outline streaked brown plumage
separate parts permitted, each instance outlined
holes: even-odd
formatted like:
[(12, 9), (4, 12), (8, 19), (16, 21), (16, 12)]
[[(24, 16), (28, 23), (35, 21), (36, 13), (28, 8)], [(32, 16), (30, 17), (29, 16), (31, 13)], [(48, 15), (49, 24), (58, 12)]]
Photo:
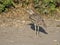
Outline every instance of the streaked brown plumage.
[[(46, 27), (45, 23), (43, 19), (39, 14), (35, 12), (31, 9), (27, 9), (26, 11), (31, 15), (29, 17), (32, 22), (35, 26), (36, 35), (38, 33), (39, 35), (39, 26), (44, 25)], [(36, 26), (38, 26), (38, 31), (36, 30)]]

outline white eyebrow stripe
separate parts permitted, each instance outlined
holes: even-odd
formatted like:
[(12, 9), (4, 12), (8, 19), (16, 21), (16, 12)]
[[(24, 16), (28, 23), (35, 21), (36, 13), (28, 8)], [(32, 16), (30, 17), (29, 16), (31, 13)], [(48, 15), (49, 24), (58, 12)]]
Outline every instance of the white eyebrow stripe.
[(27, 10), (27, 11), (29, 14), (33, 14), (35, 13), (31, 10)]

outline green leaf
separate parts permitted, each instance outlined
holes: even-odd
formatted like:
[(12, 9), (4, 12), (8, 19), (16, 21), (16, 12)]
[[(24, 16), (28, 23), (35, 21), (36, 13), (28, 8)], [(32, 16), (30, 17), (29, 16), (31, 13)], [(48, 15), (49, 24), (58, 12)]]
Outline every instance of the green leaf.
[(2, 12), (4, 10), (5, 6), (1, 4), (0, 5), (0, 12)]

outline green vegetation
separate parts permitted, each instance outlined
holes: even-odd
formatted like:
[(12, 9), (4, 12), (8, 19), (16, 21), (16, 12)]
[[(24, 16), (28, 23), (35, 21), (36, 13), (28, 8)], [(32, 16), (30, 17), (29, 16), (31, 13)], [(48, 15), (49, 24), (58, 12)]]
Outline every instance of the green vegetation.
[[(33, 8), (34, 8), (39, 12), (45, 14), (54, 13), (52, 12), (56, 11), (56, 9), (60, 7), (60, 0), (32, 0)], [(14, 1), (18, 3), (18, 4), (22, 4), (22, 7), (28, 6), (29, 5), (31, 0), (0, 0), (0, 12), (4, 11), (6, 8), (11, 6), (15, 7), (15, 5)]]
[[(56, 11), (57, 7), (59, 7), (60, 4), (59, 3), (60, 3), (60, 0), (34, 0), (34, 8), (36, 8), (40, 13), (48, 14), (53, 12)], [(59, 4), (59, 5), (58, 5)]]
[(0, 12), (2, 12), (5, 8), (5, 6), (1, 4), (0, 5)]
[(12, 6), (14, 6), (14, 4), (13, 0), (0, 0), (0, 12), (6, 11), (5, 10), (6, 8)]

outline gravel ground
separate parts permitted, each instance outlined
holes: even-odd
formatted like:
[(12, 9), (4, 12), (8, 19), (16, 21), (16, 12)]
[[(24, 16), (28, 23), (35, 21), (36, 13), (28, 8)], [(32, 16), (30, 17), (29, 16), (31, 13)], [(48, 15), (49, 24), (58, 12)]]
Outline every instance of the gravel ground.
[[(44, 28), (44, 31), (43, 28), (41, 29), (40, 27), (40, 32), (38, 36), (36, 36), (35, 32), (32, 27), (31, 29), (31, 26), (33, 25), (27, 25), (31, 22), (30, 21), (26, 21), (14, 20), (13, 21), (10, 19), (8, 19), (4, 21), (0, 20), (0, 45), (60, 45), (60, 24), (59, 26), (60, 22), (60, 21), (47, 20), (44, 22), (48, 24), (45, 25), (47, 25), (47, 29)], [(49, 34), (47, 34), (43, 33), (45, 32)], [(43, 31), (41, 31), (42, 29)], [(9, 21), (8, 22), (8, 20), (9, 20)]]
[[(40, 31), (39, 35), (36, 36), (36, 34), (34, 30), (33, 25), (27, 25), (31, 23), (31, 22), (27, 20), (29, 20), (28, 17), (29, 17), (27, 13), (26, 15), (26, 11), (25, 13), (24, 11), (21, 7), (21, 10), (20, 7), (17, 7), (17, 8), (9, 11), (8, 13), (4, 13), (0, 15), (0, 45), (60, 45), (60, 21), (53, 20), (49, 19), (50, 20), (46, 19), (45, 22), (47, 26), (47, 29), (42, 26), (41, 28), (40, 26)], [(48, 34), (47, 35), (47, 33), (48, 33)]]

